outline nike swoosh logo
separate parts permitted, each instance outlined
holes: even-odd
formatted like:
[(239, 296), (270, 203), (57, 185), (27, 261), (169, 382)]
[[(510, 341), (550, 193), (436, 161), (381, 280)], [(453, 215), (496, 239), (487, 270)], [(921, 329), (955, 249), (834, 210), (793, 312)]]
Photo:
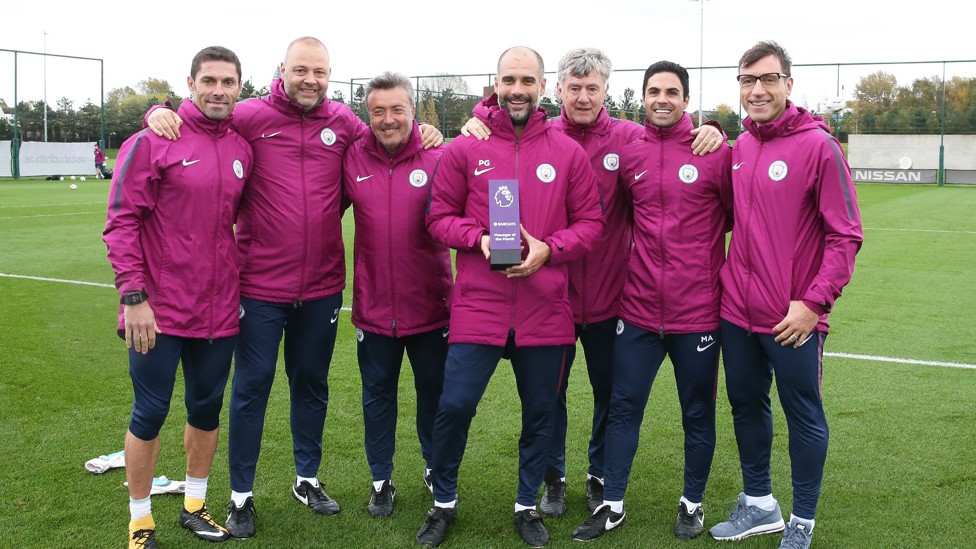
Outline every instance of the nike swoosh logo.
[(356, 181), (359, 182), (369, 179), (373, 177), (373, 175), (369, 175), (364, 177), (362, 176), (358, 176), (356, 177)]
[(638, 174), (634, 174), (636, 175), (634, 177), (635, 181), (640, 179), (648, 170), (644, 170)]
[(217, 538), (221, 538), (226, 535), (222, 532), (215, 532), (200, 530), (194, 530), (193, 533), (199, 536), (207, 536)]
[(745, 162), (740, 162), (733, 165), (733, 170), (738, 170), (744, 163)]
[(280, 131), (269, 134), (263, 134), (262, 132), (261, 138), (270, 138), (278, 135), (283, 132)]
[(200, 159), (189, 161), (188, 162), (185, 158), (182, 162), (182, 165), (185, 167), (197, 163), (201, 161)]
[(481, 169), (475, 169), (473, 173), (474, 173), (475, 176), (479, 176), (485, 173), (494, 169), (494, 167), (487, 167), (489, 168)]
[(610, 530), (620, 525), (624, 519), (625, 515), (621, 514), (619, 518), (615, 521), (611, 520), (611, 518), (607, 518), (605, 525), (605, 530)]
[(704, 346), (699, 345), (698, 347), (697, 345), (697, 352), (701, 352), (707, 349), (716, 343), (713, 341)]

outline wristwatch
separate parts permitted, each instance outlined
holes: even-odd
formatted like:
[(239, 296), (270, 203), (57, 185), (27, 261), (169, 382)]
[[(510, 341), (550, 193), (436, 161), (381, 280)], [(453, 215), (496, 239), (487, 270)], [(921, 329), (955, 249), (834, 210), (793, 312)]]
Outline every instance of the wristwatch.
[(139, 290), (141, 291), (131, 292), (126, 294), (122, 296), (120, 303), (124, 305), (136, 305), (142, 303), (148, 299), (148, 294), (143, 290)]

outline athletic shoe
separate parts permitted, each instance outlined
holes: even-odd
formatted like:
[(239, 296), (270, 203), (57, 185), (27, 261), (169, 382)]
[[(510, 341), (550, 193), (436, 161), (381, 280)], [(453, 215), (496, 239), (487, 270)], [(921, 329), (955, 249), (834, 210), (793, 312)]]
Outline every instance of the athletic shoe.
[(292, 494), (294, 498), (304, 505), (309, 507), (318, 514), (327, 515), (337, 515), (340, 511), (340, 506), (322, 490), (321, 485), (317, 487), (306, 481), (302, 481), (292, 487)]
[(549, 539), (549, 534), (545, 526), (542, 516), (534, 509), (526, 509), (515, 513), (514, 518), (514, 522), (515, 528), (525, 543), (532, 547), (537, 548), (542, 547), (548, 543)]
[(247, 497), (244, 503), (241, 507), (237, 507), (233, 501), (229, 502), (228, 511), (225, 527), (231, 536), (237, 538), (251, 538), (255, 533), (254, 519), (256, 512), (252, 497)]
[(603, 505), (604, 497), (604, 484), (603, 479), (595, 477), (589, 477), (586, 481), (586, 492), (588, 504), (588, 509), (591, 514), (599, 507)]
[(626, 512), (614, 513), (611, 509), (609, 505), (601, 505), (588, 519), (574, 530), (572, 535), (574, 540), (581, 541), (589, 541), (597, 538), (609, 531), (623, 525), (626, 521)]
[(142, 529), (134, 532), (130, 532), (128, 544), (128, 549), (157, 549), (157, 545), (155, 541), (154, 533), (154, 529)]
[(423, 481), (427, 489), (433, 494), (433, 488), (431, 470), (425, 467), (422, 477), (423, 477)]
[(549, 517), (560, 517), (566, 514), (566, 482), (555, 476), (551, 476), (547, 474), (545, 480), (543, 492), (539, 507), (543, 514)]
[(703, 532), (703, 525), (704, 513), (701, 505), (698, 506), (694, 512), (689, 512), (687, 506), (683, 501), (679, 501), (677, 516), (674, 528), (674, 536), (683, 540), (689, 540), (695, 538)]
[(198, 510), (192, 513), (183, 508), (181, 510), (179, 520), (179, 525), (184, 528), (189, 530), (197, 537), (204, 540), (215, 542), (223, 542), (230, 538), (228, 531), (224, 528), (216, 524), (209, 514), (206, 504)]
[(740, 493), (735, 506), (725, 522), (721, 522), (710, 529), (711, 536), (717, 540), (727, 540), (734, 541), (757, 535), (769, 534), (783, 531), (785, 527), (778, 501), (773, 510), (764, 510), (756, 506), (747, 506), (745, 502), (745, 493)]
[(792, 519), (786, 527), (784, 535), (780, 545), (780, 549), (809, 549), (812, 541), (812, 532), (807, 525)]
[(395, 487), (390, 480), (385, 480), (378, 491), (374, 488), (371, 492), (371, 496), (368, 505), (368, 513), (374, 517), (387, 517), (392, 514), (395, 494)]
[(436, 547), (443, 543), (446, 538), (447, 532), (451, 524), (455, 522), (457, 514), (456, 508), (446, 508), (434, 506), (427, 512), (425, 522), (416, 535), (416, 540), (419, 545), (426, 547)]

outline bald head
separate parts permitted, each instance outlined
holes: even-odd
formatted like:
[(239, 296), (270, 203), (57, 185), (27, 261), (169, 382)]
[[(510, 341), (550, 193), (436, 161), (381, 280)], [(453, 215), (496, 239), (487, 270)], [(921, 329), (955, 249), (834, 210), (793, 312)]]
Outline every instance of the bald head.
[(508, 112), (518, 135), (527, 123), (533, 111), (539, 106), (542, 96), (545, 92), (545, 82), (542, 58), (538, 53), (528, 47), (514, 47), (505, 51), (499, 58), (495, 86), (499, 107)]
[(497, 72), (501, 73), (503, 64), (504, 63), (511, 60), (517, 60), (520, 65), (524, 65), (526, 61), (528, 61), (533, 58), (538, 68), (537, 77), (542, 81), (544, 73), (544, 63), (543, 59), (539, 53), (532, 49), (524, 46), (515, 46), (504, 51), (499, 58), (497, 65)]
[(302, 37), (293, 41), (287, 48), (285, 59), (281, 66), (281, 75), (286, 95), (294, 102), (300, 105), (304, 110), (308, 111), (323, 102), (328, 89), (331, 67), (328, 51), (321, 41), (313, 37)]

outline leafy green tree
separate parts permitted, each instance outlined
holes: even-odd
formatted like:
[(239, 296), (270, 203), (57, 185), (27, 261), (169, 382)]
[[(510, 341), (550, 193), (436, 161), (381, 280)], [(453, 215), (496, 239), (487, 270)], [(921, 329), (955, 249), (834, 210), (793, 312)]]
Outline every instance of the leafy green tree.
[(335, 102), (345, 104), (346, 102), (345, 98), (341, 90), (337, 89), (333, 91), (333, 93), (330, 99)]

